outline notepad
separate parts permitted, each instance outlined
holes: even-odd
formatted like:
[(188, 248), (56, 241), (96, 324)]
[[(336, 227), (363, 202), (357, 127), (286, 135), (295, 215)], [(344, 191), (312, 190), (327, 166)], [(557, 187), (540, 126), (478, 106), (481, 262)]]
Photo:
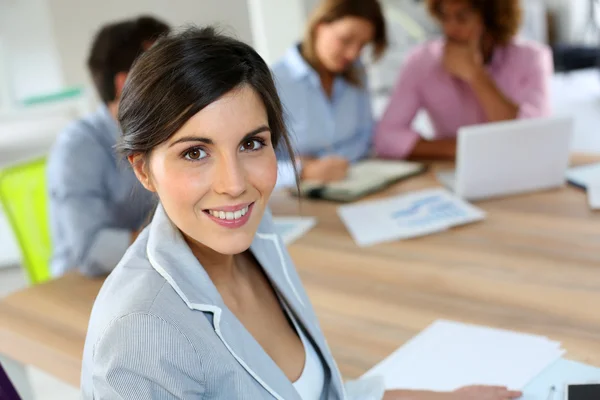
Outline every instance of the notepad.
[(560, 343), (540, 336), (443, 320), (438, 320), (365, 374), (365, 377), (382, 376), (384, 380), (386, 389), (408, 389), (419, 390), (452, 391), (464, 386), (479, 384), (488, 385), (499, 385), (518, 390), (522, 389), (543, 370), (558, 360), (564, 353)]
[(479, 221), (485, 218), (485, 213), (480, 209), (459, 198), (445, 189), (436, 188), (419, 191), (380, 200), (370, 201), (349, 205), (340, 206), (337, 212), (355, 241), (360, 246), (369, 246), (385, 242), (408, 239), (443, 231), (455, 226)]
[(346, 202), (354, 201), (369, 194), (379, 191), (396, 182), (416, 175), (425, 171), (426, 167), (424, 164), (414, 162), (381, 160), (366, 160), (357, 163), (351, 166), (347, 178), (343, 181), (327, 183), (308, 181), (301, 182), (300, 187), (300, 194), (306, 197), (324, 199), (333, 201)]
[(274, 217), (273, 220), (277, 232), (282, 238), (285, 244), (288, 245), (305, 235), (309, 230), (313, 228), (316, 223), (316, 218), (308, 217), (291, 216), (289, 217)]

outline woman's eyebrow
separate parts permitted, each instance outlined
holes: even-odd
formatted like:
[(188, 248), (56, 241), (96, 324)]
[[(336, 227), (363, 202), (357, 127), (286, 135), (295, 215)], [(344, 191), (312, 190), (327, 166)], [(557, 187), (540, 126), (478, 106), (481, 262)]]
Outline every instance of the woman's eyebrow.
[(246, 134), (241, 140), (240, 143), (244, 142), (246, 140), (250, 139), (254, 136), (258, 134), (263, 132), (270, 131), (270, 129), (268, 126), (264, 125), (263, 125)]
[[(169, 144), (169, 148), (179, 143), (188, 142), (201, 142), (210, 145), (215, 143), (212, 139), (200, 136), (186, 136), (178, 139)], [(242, 138), (240, 142), (242, 142), (258, 134), (266, 131), (270, 131), (269, 127), (265, 125), (262, 125), (257, 128), (253, 130), (248, 133)]]

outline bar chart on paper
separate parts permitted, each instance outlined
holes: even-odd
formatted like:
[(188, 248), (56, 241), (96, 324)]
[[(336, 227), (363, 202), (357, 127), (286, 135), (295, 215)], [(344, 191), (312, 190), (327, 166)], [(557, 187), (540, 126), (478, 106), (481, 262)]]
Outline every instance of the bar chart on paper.
[(484, 212), (461, 199), (444, 189), (431, 189), (385, 199), (343, 206), (338, 209), (338, 213), (358, 245), (363, 246), (373, 245), (382, 242), (412, 238), (439, 232), (455, 226), (479, 221), (485, 218)]

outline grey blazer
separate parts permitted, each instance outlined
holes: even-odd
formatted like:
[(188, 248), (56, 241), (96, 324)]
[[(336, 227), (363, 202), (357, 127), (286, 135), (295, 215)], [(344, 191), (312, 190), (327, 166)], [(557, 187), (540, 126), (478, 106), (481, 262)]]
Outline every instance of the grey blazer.
[[(91, 316), (84, 350), (81, 385), (83, 399), (242, 399), (253, 400), (270, 399), (301, 400), (291, 382), (224, 303), (218, 291), (160, 205), (151, 224), (131, 247), (106, 281), (97, 298)], [(299, 277), (280, 237), (275, 233), (271, 215), (266, 212), (250, 249), (320, 355), (325, 371), (325, 382), (322, 400), (358, 399), (363, 400), (380, 400), (383, 395), (383, 385), (380, 379), (361, 380), (344, 384)]]

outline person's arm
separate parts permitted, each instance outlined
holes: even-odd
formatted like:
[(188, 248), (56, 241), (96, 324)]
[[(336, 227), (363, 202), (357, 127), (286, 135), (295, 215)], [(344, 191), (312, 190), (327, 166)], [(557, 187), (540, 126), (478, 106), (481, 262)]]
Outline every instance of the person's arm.
[(519, 81), (519, 88), (513, 99), (504, 94), (498, 87), (493, 79), (483, 67), (477, 68), (472, 75), (468, 82), (480, 103), (489, 121), (493, 122), (523, 118), (540, 117), (549, 114), (549, 89), (553, 66), (550, 52), (545, 48), (536, 52), (528, 52), (529, 57), (522, 56), (522, 59), (516, 60), (514, 65), (510, 66), (515, 72), (515, 76)]
[(522, 80), (520, 81), (519, 90), (514, 99), (519, 108), (517, 118), (535, 118), (547, 116), (551, 114), (551, 95), (550, 90), (552, 76), (554, 72), (553, 62), (551, 50), (545, 46), (540, 46), (533, 54), (524, 61), (525, 69)]
[(412, 160), (454, 160), (456, 156), (456, 149), (457, 143), (456, 138), (436, 139), (431, 141), (421, 138), (420, 138), (412, 150), (408, 158)]
[(103, 181), (102, 166), (112, 161), (97, 144), (79, 132), (74, 132), (69, 141), (61, 144), (56, 148), (49, 165), (49, 200), (52, 204), (52, 220), (61, 225), (61, 237), (53, 237), (54, 242), (60, 241), (68, 249), (70, 264), (67, 268), (78, 269), (85, 275), (96, 276), (110, 273), (122, 258), (134, 237), (134, 233), (130, 230), (111, 227), (110, 218), (111, 213), (108, 195), (105, 191)]
[(348, 400), (439, 400), (444, 400), (444, 397), (439, 397), (440, 393), (436, 392), (426, 391), (400, 390), (386, 391), (383, 378), (379, 376), (373, 376), (371, 377), (363, 378), (356, 380), (344, 382), (344, 387)]
[(422, 104), (418, 88), (421, 75), (421, 62), (417, 53), (413, 53), (408, 59), (401, 71), (400, 75), (392, 94), (388, 106), (375, 130), (374, 143), (375, 153), (382, 158), (393, 158), (400, 159), (407, 158), (411, 153), (421, 137), (419, 133), (412, 129), (412, 123)]
[(497, 386), (471, 386), (460, 388), (452, 392), (440, 392), (421, 390), (385, 390), (384, 379), (378, 375), (353, 381), (345, 382), (345, 392), (349, 400), (483, 400), (508, 400), (520, 398), (522, 393), (518, 391), (512, 391), (505, 387)]
[(468, 82), (485, 113), (489, 122), (494, 122), (517, 119), (519, 111), (519, 106), (511, 100), (499, 89), (494, 81), (487, 71), (482, 67), (475, 72), (469, 82)]
[[(194, 347), (187, 338), (178, 328), (159, 317), (148, 313), (139, 312), (126, 315), (112, 322), (94, 347), (90, 368), (92, 380), (84, 381), (83, 389), (84, 398), (100, 400), (105, 399), (158, 399), (173, 400), (186, 398), (203, 398), (203, 370), (201, 360)], [(91, 387), (86, 387), (86, 382), (91, 382)]]

